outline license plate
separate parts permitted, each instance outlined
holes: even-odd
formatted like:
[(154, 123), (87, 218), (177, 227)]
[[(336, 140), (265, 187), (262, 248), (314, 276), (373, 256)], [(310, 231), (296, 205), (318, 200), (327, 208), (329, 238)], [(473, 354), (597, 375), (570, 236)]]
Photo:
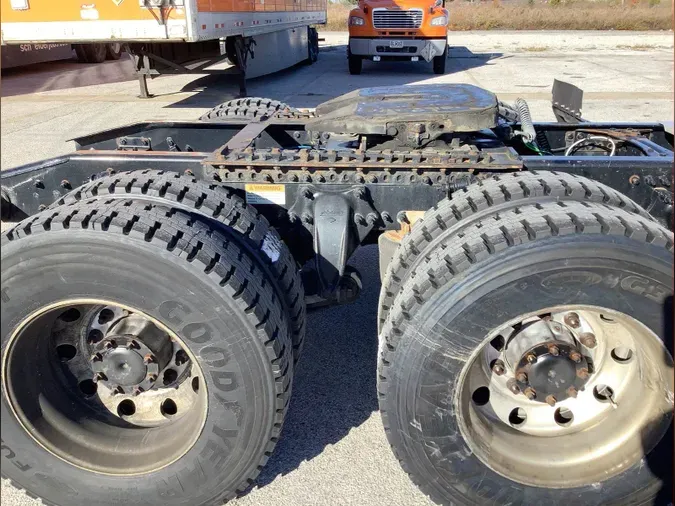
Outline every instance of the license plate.
[(399, 41), (401, 40), (397, 41), (390, 41), (390, 48), (402, 48), (403, 46), (403, 41)]

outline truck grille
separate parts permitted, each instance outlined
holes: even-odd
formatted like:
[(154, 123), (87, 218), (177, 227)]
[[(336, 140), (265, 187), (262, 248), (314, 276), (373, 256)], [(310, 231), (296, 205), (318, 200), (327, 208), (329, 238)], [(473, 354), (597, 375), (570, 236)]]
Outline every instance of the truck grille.
[(397, 10), (379, 9), (373, 9), (373, 24), (376, 29), (415, 29), (420, 27), (422, 23), (423, 15), (422, 9)]

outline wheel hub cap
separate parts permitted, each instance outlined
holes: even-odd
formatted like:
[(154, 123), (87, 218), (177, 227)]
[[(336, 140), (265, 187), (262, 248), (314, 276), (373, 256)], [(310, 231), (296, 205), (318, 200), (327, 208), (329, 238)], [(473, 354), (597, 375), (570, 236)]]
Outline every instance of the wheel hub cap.
[(92, 370), (96, 373), (95, 380), (103, 382), (110, 388), (114, 390), (120, 387), (131, 389), (141, 389), (146, 390), (152, 387), (157, 378), (159, 371), (159, 364), (152, 350), (139, 339), (135, 339), (131, 336), (122, 336), (114, 335), (101, 341), (96, 347), (96, 352), (91, 359)]

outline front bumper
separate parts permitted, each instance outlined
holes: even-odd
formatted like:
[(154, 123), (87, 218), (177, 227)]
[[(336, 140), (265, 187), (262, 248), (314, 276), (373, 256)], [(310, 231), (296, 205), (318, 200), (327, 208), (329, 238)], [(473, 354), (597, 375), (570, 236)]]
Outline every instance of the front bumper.
[[(383, 60), (390, 57), (396, 59), (412, 57), (415, 56), (424, 58), (427, 61), (431, 61), (433, 57), (441, 54), (445, 51), (447, 44), (447, 39), (417, 39), (397, 38), (394, 37), (390, 38), (349, 38), (349, 50), (352, 55), (367, 56), (381, 56)], [(392, 48), (390, 43), (393, 41), (402, 41), (403, 48)]]

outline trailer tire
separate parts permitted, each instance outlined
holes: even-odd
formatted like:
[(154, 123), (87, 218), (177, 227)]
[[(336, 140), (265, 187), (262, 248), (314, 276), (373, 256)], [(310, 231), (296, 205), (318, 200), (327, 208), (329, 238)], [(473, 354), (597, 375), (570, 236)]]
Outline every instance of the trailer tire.
[(306, 311), (304, 289), (299, 270), (291, 252), (268, 221), (253, 207), (248, 205), (231, 189), (221, 185), (208, 183), (193, 177), (173, 172), (147, 169), (140, 171), (132, 171), (97, 179), (74, 190), (54, 203), (52, 207), (92, 198), (129, 198), (183, 209), (188, 212), (197, 213), (225, 228), (230, 235), (259, 263), (259, 267), (268, 274), (287, 314), (295, 361), (299, 359), (304, 345), (306, 321)]
[(448, 54), (447, 55), (448, 49), (447, 43), (442, 54), (437, 56), (433, 57), (433, 68), (434, 74), (440, 75), (445, 74)]
[(349, 71), (351, 75), (360, 75), (362, 71), (362, 67), (363, 61), (362, 57), (358, 55), (352, 55), (351, 52), (348, 56), (348, 63)]
[(317, 61), (318, 61), (319, 51), (319, 37), (317, 29), (313, 27), (308, 27), (308, 56), (307, 63), (311, 65)]
[(107, 44), (77, 44), (75, 47), (76, 54), (79, 62), (91, 64), (104, 62), (107, 54)]
[(597, 202), (624, 209), (649, 219), (649, 214), (631, 199), (606, 185), (581, 176), (545, 171), (529, 171), (496, 175), (477, 182), (453, 194), (451, 199), (445, 199), (425, 213), (424, 217), (414, 223), (410, 233), (405, 236), (396, 250), (383, 278), (378, 308), (378, 329), (382, 328), (396, 296), (408, 277), (424, 260), (425, 253), (437, 245), (447, 241), (468, 226), (506, 210), (525, 205), (545, 203), (551, 201), (566, 201)]
[(282, 113), (292, 115), (298, 113), (299, 111), (285, 103), (272, 99), (257, 97), (243, 98), (233, 100), (220, 104), (201, 116), (198, 120), (208, 122), (221, 122), (236, 119), (256, 120), (265, 117), (269, 117), (277, 113)]
[[(40, 212), (2, 234), (2, 344), (3, 358), (2, 419), (3, 477), (47, 504), (82, 506), (91, 504), (110, 505), (215, 505), (248, 488), (268, 459), (278, 439), (291, 394), (293, 361), (284, 313), (267, 275), (255, 267), (247, 252), (200, 217), (178, 210), (117, 199), (80, 202)], [(188, 378), (164, 390), (177, 402), (161, 404), (166, 424), (148, 431), (123, 419), (134, 414), (133, 405), (151, 400), (143, 391), (118, 403), (116, 422), (112, 412), (99, 415), (77, 389), (68, 390), (69, 376), (60, 372), (73, 357), (88, 357), (83, 349), (65, 356), (55, 351), (55, 326), (101, 321), (104, 312), (97, 306), (92, 321), (84, 307), (89, 304), (119, 304), (122, 319), (127, 309), (170, 334), (172, 343), (182, 346), (190, 368)], [(176, 413), (180, 392), (193, 398), (192, 409)], [(140, 345), (122, 346), (106, 342), (106, 348), (129, 354)], [(84, 394), (103, 399), (100, 383), (99, 388)]]
[(124, 50), (124, 46), (118, 42), (116, 43), (112, 43), (106, 44), (106, 60), (119, 60)]
[[(423, 265), (406, 283), (381, 333), (378, 379), (379, 403), (386, 434), (402, 467), (422, 490), (439, 504), (660, 504), (668, 501), (672, 488), (672, 430), (673, 234), (652, 220), (601, 204), (564, 201), (505, 212), (485, 222), (472, 225), (446, 243), (429, 251)], [(510, 346), (531, 365), (537, 363), (536, 347), (518, 349), (521, 330), (534, 323), (553, 326), (563, 333), (591, 322), (593, 342), (587, 345), (572, 341), (580, 360), (593, 353), (593, 367), (585, 368), (586, 388), (563, 399), (551, 398), (556, 410), (543, 401), (540, 389), (529, 398), (509, 386), (515, 375), (509, 366), (496, 366)], [(572, 363), (572, 353), (561, 348), (559, 360)], [(598, 393), (602, 382), (614, 388), (605, 398)], [(527, 382), (536, 372), (531, 368), (521, 380)], [(590, 452), (582, 440), (589, 441), (598, 452)], [(549, 347), (546, 358), (558, 354)], [(613, 383), (602, 379), (610, 371)], [(549, 434), (531, 434), (546, 429)], [(614, 404), (602, 404), (609, 398)]]

